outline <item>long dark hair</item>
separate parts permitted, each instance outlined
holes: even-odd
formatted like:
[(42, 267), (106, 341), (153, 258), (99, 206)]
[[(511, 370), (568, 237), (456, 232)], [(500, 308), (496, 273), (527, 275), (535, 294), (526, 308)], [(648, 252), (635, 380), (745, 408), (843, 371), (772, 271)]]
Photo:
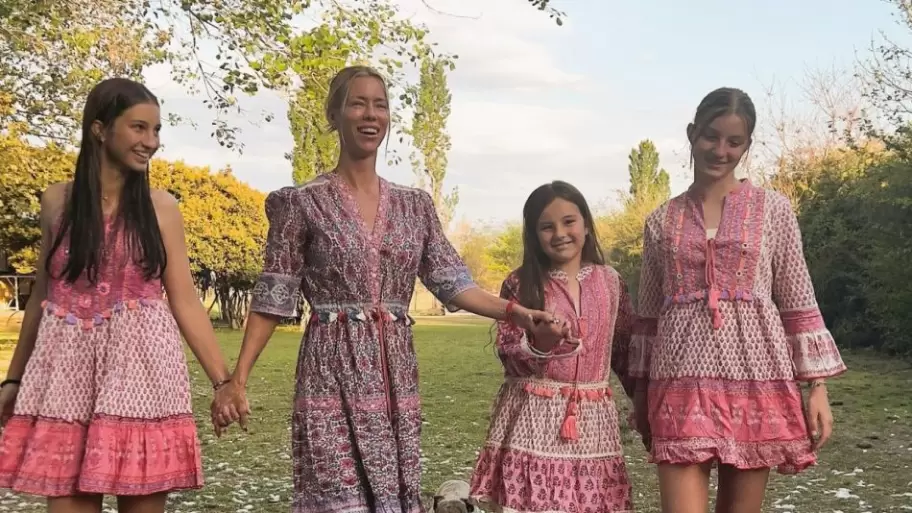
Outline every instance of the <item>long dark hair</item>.
[(519, 282), (518, 300), (524, 307), (540, 310), (544, 308), (544, 285), (551, 266), (551, 262), (540, 245), (537, 230), (538, 223), (543, 211), (556, 199), (560, 198), (577, 205), (589, 234), (584, 242), (581, 258), (584, 263), (604, 265), (605, 259), (597, 237), (593, 216), (585, 199), (579, 190), (570, 184), (562, 181), (554, 181), (541, 186), (531, 193), (523, 208), (523, 244), (524, 248), (523, 263), (517, 271)]
[[(50, 274), (51, 257), (58, 250), (65, 237), (69, 237), (69, 254), (61, 275), (72, 284), (84, 274), (91, 283), (96, 283), (102, 250), (105, 243), (105, 228), (101, 189), (101, 152), (106, 151), (92, 130), (93, 123), (98, 121), (109, 131), (115, 122), (127, 109), (139, 104), (158, 104), (158, 100), (143, 84), (124, 78), (106, 79), (95, 86), (88, 96), (84, 110), (82, 125), (82, 137), (72, 187), (69, 192), (63, 216), (45, 265)], [(125, 175), (123, 190), (117, 215), (134, 262), (142, 266), (145, 280), (161, 277), (167, 265), (167, 258), (152, 200), (148, 172), (128, 171)]]

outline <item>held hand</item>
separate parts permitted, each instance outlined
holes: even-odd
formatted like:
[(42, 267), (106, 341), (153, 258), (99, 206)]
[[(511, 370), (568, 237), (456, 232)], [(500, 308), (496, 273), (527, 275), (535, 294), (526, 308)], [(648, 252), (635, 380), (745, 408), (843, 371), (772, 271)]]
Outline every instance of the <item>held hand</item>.
[(4, 427), (9, 419), (12, 417), (20, 385), (11, 383), (4, 386), (0, 390), (0, 428)]
[(544, 311), (532, 310), (528, 309), (517, 304), (515, 304), (510, 314), (510, 321), (525, 330), (532, 331), (537, 325), (550, 323), (554, 319), (552, 315)]
[[(533, 326), (531, 332), (536, 349), (546, 353), (551, 351), (570, 336), (570, 332), (569, 323), (554, 315), (550, 322), (542, 322)], [(572, 343), (580, 343), (576, 341)]]
[(512, 311), (512, 320), (516, 325), (532, 334), (537, 349), (543, 352), (549, 352), (570, 334), (569, 324), (564, 320), (551, 313), (537, 310), (530, 310), (516, 304)]
[(233, 422), (238, 422), (243, 430), (247, 431), (247, 423), (250, 410), (245, 388), (232, 379), (219, 388), (215, 393), (211, 408), (211, 417), (216, 435), (221, 436)]
[(809, 433), (814, 451), (816, 451), (823, 447), (832, 435), (834, 421), (828, 398), (827, 390), (825, 386), (819, 385), (811, 388), (808, 396), (807, 421)]

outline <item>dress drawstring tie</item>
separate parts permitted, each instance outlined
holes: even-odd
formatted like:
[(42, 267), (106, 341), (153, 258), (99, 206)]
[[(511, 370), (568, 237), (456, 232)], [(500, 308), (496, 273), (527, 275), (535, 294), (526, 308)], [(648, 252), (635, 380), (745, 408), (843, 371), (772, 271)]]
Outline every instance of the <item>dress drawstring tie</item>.
[(720, 292), (717, 286), (715, 276), (715, 242), (713, 238), (707, 241), (706, 267), (705, 274), (707, 283), (709, 288), (708, 293), (707, 304), (712, 316), (712, 326), (714, 330), (721, 329), (723, 322), (723, 318), (719, 306)]

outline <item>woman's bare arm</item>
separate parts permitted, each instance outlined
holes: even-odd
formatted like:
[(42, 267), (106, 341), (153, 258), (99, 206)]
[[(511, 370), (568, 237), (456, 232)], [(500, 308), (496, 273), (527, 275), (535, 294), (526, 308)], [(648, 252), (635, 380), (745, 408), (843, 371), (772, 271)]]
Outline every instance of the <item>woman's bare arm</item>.
[(47, 296), (48, 279), (45, 264), (53, 241), (52, 236), (52, 224), (62, 210), (65, 203), (66, 185), (62, 183), (50, 186), (42, 195), (39, 218), (42, 234), (38, 260), (36, 264), (36, 278), (26, 306), (17, 344), (7, 371), (7, 378), (17, 380), (21, 379), (34, 348), (43, 311), (42, 304)]
[(265, 348), (280, 320), (278, 317), (255, 312), (250, 312), (247, 320), (242, 344), (233, 375), (233, 379), (242, 387), (246, 386), (250, 374), (259, 356)]
[(230, 378), (228, 367), (219, 346), (208, 315), (196, 292), (192, 279), (185, 238), (183, 218), (178, 208), (176, 200), (168, 193), (156, 190), (152, 195), (163, 241), (167, 255), (167, 265), (163, 279), (171, 310), (182, 334), (213, 385), (224, 382)]

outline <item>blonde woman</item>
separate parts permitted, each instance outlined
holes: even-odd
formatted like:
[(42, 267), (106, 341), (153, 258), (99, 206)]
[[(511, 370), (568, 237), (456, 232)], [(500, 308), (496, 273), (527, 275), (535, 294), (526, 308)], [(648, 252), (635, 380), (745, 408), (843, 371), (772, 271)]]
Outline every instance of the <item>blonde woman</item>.
[(270, 194), (265, 203), (270, 226), (267, 241), (265, 269), (257, 284), (239, 359), (229, 388), (237, 399), (215, 403), (223, 425), (239, 419), (244, 426), (248, 410), (243, 392), (253, 366), (281, 318), (294, 315), (298, 289), (302, 290), (312, 310), (299, 355), (292, 426), (294, 473), (293, 512), (420, 512), (420, 410), (417, 367), (408, 308), (417, 276), (450, 309), (460, 308), (486, 317), (511, 321), (544, 340), (559, 339), (561, 327), (549, 315), (488, 294), (476, 286), (463, 262), (444, 235), (430, 196), (424, 191), (387, 182), (376, 174), (377, 151), (389, 130), (390, 115), (386, 84), (380, 74), (368, 67), (356, 66), (344, 69), (331, 81), (325, 116), (342, 141), (337, 168), (300, 187), (286, 187)]

